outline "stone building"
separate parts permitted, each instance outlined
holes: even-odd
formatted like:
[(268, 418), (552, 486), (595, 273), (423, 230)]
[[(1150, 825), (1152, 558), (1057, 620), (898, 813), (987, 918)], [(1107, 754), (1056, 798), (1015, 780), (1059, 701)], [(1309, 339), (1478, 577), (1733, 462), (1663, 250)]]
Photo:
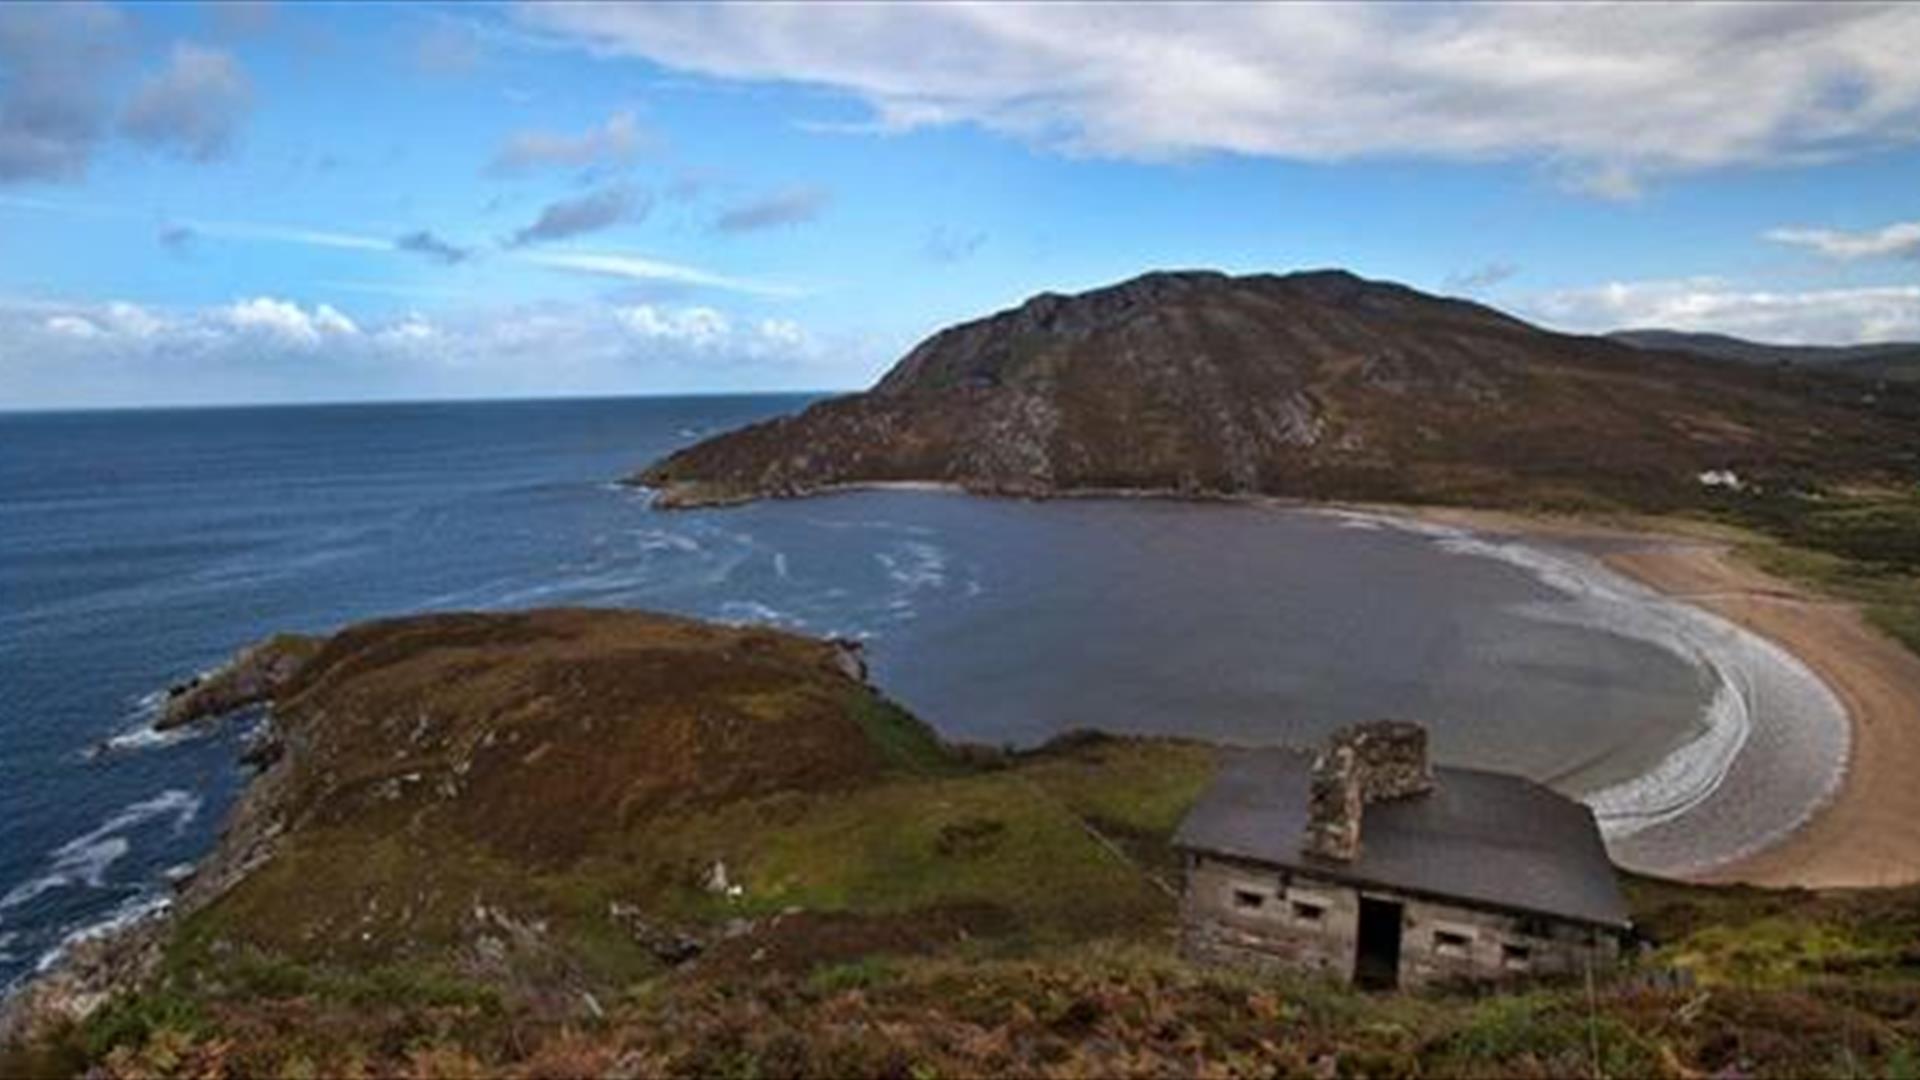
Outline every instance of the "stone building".
[(1519, 776), (1428, 765), (1425, 729), (1413, 724), (1381, 722), (1344, 728), (1317, 757), (1279, 749), (1240, 752), (1228, 760), (1179, 829), (1174, 842), (1184, 855), (1183, 944), (1189, 956), (1200, 961), (1318, 970), (1370, 987), (1388, 988), (1452, 979), (1505, 979), (1531, 975), (1576, 974), (1614, 962), (1630, 925), (1614, 872), (1590, 810)]

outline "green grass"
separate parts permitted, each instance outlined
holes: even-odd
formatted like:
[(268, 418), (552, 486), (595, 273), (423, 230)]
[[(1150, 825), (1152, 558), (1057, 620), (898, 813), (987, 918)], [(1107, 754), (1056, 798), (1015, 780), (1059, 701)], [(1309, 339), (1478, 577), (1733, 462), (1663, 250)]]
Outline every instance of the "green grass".
[(1872, 623), (1915, 652), (1920, 652), (1920, 488), (1886, 488), (1812, 495), (1788, 492), (1726, 495), (1713, 514), (1716, 519), (1751, 530), (1741, 547), (1744, 555), (1770, 573), (1811, 586), (1824, 593), (1859, 604)]
[(849, 710), (865, 735), (892, 767), (914, 774), (927, 775), (948, 775), (962, 771), (966, 768), (929, 726), (893, 702), (869, 693), (849, 694)]

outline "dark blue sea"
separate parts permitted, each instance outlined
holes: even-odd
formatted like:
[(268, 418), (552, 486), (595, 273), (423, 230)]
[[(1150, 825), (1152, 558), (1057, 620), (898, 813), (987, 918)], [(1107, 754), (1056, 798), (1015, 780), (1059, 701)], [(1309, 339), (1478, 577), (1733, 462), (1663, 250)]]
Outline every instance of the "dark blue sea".
[(234, 756), (243, 722), (161, 739), (146, 729), (161, 691), (274, 630), (321, 631), (367, 617), (415, 611), (577, 604), (643, 607), (866, 639), (878, 683), (954, 738), (1027, 745), (1071, 728), (1180, 733), (1241, 742), (1305, 741), (1346, 720), (1387, 714), (1427, 720), (1443, 758), (1522, 771), (1578, 793), (1636, 775), (1696, 735), (1714, 685), (1700, 663), (1653, 640), (1566, 615), (1576, 601), (1516, 560), (1482, 557), (1415, 532), (1302, 510), (1142, 501), (1014, 502), (923, 492), (869, 492), (716, 511), (663, 512), (613, 481), (657, 456), (709, 433), (801, 407), (805, 397), (758, 396), (0, 415), (0, 984), (29, 971), (73, 933), (164, 904), (172, 879), (210, 846), (245, 775)]

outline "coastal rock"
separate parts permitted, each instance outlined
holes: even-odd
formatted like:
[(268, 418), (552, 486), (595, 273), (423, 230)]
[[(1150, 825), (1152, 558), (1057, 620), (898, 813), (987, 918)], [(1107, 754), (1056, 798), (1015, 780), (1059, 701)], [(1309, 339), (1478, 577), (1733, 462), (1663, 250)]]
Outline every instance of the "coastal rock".
[(323, 639), (304, 635), (278, 634), (246, 648), (216, 670), (170, 689), (161, 715), (154, 725), (157, 730), (169, 730), (204, 719), (219, 717), (248, 706), (264, 703), (319, 651)]
[(1517, 504), (1626, 504), (1651, 509), (1697, 504), (1703, 467), (1738, 467), (1743, 476), (1818, 467), (1838, 477), (1900, 475), (1920, 450), (1920, 392), (1883, 395), (1863, 404), (1856, 384), (1798, 372), (1756, 369), (1597, 338), (1551, 333), (1482, 305), (1331, 270), (1292, 274), (1153, 273), (1074, 296), (1042, 294), (1013, 309), (940, 331), (916, 347), (871, 389), (705, 440), (652, 464), (629, 480), (653, 489), (660, 508), (724, 505), (761, 497), (797, 497), (865, 484), (935, 481), (982, 493), (1036, 498), (1071, 492), (1147, 492), (1197, 496), (1257, 493), (1297, 497)]
[(66, 1025), (85, 1020), (107, 1002), (144, 984), (158, 966), (167, 923), (163, 918), (150, 917), (110, 931), (69, 942), (57, 962), (0, 1003), (0, 1047), (44, 1037)]

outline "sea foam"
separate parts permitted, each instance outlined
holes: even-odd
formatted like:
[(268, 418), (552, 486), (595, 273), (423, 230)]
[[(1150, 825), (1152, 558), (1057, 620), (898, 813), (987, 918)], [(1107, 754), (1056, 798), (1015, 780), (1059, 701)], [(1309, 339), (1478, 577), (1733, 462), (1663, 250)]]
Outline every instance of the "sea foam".
[(48, 855), (48, 867), (43, 873), (14, 887), (0, 898), (0, 912), (11, 911), (48, 892), (71, 887), (104, 887), (108, 870), (131, 850), (131, 840), (124, 834), (146, 822), (173, 815), (173, 833), (179, 836), (197, 815), (202, 803), (201, 797), (181, 789), (167, 789), (156, 796), (127, 805), (93, 829), (54, 848)]

